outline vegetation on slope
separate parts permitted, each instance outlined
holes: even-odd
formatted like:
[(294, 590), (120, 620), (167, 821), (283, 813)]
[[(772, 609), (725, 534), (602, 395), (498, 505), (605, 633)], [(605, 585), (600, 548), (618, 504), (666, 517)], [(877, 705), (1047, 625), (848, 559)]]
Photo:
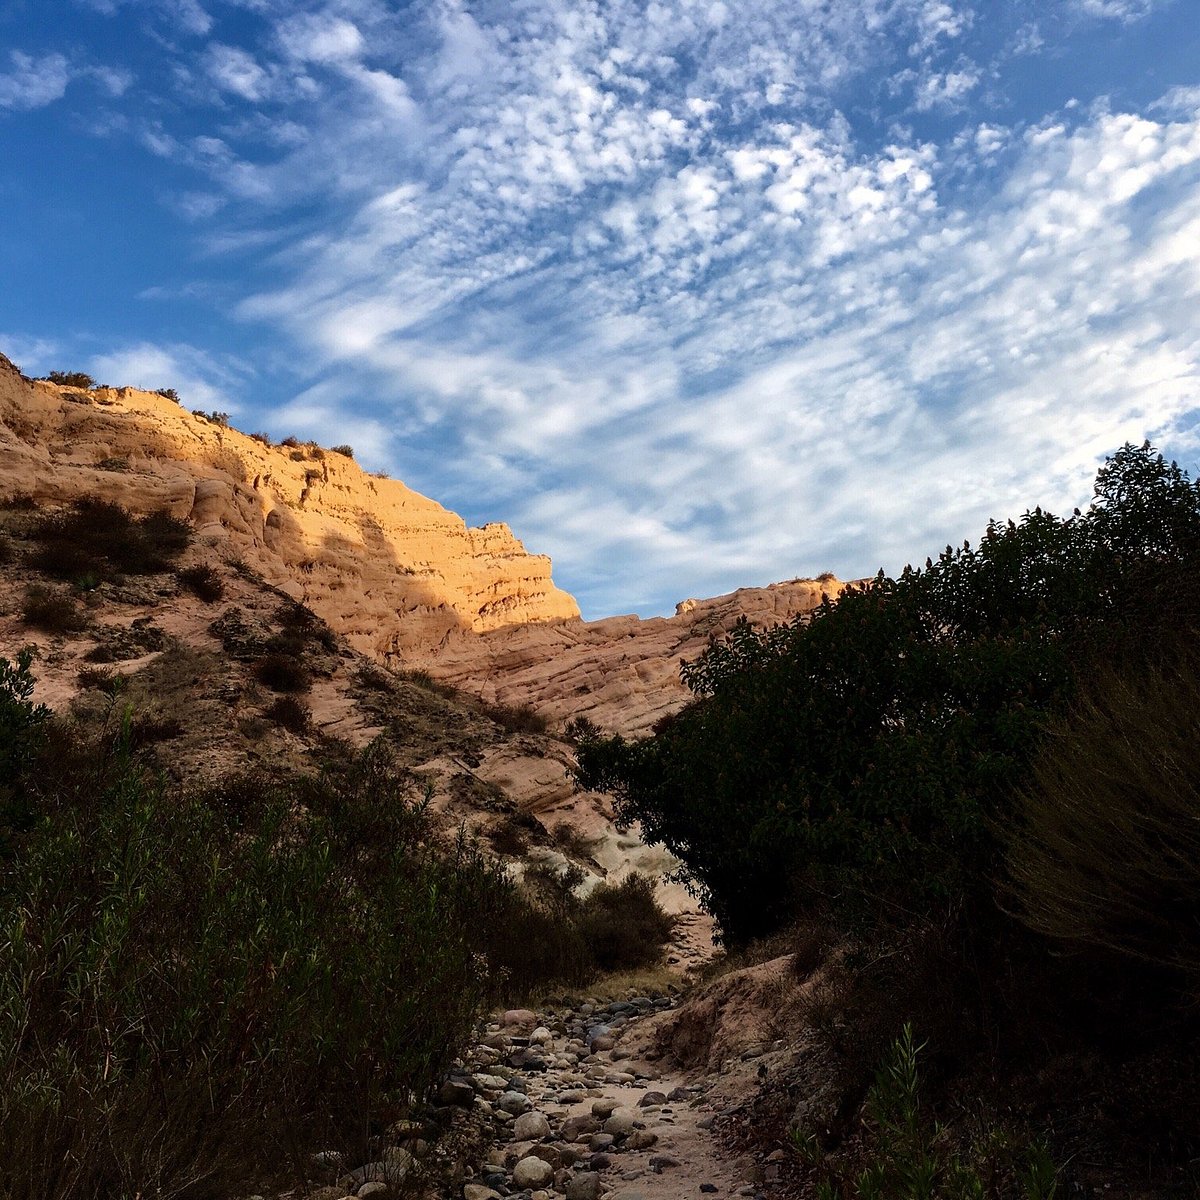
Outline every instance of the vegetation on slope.
[(1037, 508), (894, 579), (882, 575), (804, 620), (764, 631), (743, 625), (683, 670), (696, 700), (640, 743), (584, 731), (578, 747), (580, 779), (614, 793), (620, 813), (677, 853), (734, 949), (791, 926), (798, 977), (807, 979), (803, 1017), (823, 1040), (822, 1078), (839, 1098), (810, 1133), (844, 1196), (855, 1196), (873, 1125), (863, 1101), (875, 1066), (909, 1021), (929, 1047), (932, 1102), (967, 1139), (987, 1140), (1002, 1114), (1028, 1109), (1055, 1130), (1059, 1155), (1077, 1159), (1076, 1180), (1140, 1178), (1187, 1189), (1200, 1147), (1200, 1114), (1188, 1084), (1200, 1051), (1195, 1009), (1200, 872), (1196, 870), (1200, 748), (1194, 639), (1200, 628), (1200, 487), (1147, 446), (1122, 448), (1098, 473), (1093, 505), (1063, 520)]

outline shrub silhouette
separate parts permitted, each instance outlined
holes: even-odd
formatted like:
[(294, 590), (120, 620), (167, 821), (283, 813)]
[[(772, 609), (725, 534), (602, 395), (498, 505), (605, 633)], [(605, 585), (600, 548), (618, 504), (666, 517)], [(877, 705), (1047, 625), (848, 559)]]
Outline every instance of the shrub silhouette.
[(292, 696), (279, 696), (266, 711), (265, 715), (277, 724), (296, 734), (301, 734), (307, 731), (311, 723), (311, 712), (307, 705)]
[(1200, 981), (1200, 671), (1194, 653), (1185, 648), (1170, 662), (1136, 674), (1109, 670), (1091, 686), (1069, 716), (1053, 724), (1020, 798), (1014, 822), (1005, 831), (1007, 865), (1016, 912), (1033, 930), (1073, 947), (1097, 947), (1182, 971), (1194, 983)]
[(178, 404), (182, 404), (182, 400), (176, 390), (168, 387), (164, 388), (156, 389), (155, 394), (173, 401)]
[(210, 565), (197, 565), (181, 570), (178, 574), (179, 581), (205, 603), (213, 603), (220, 600), (224, 595), (224, 584), (218, 572)]
[(732, 942), (741, 943), (786, 924), (798, 911), (836, 896), (843, 910), (919, 912), (934, 908), (987, 911), (1002, 852), (994, 832), (1011, 817), (1014, 793), (1043, 736), (1046, 718), (1067, 709), (1079, 677), (1098, 656), (1138, 659), (1171, 628), (1200, 626), (1200, 492), (1182, 471), (1149, 449), (1126, 446), (1100, 470), (1092, 509), (1063, 520), (1035, 508), (1016, 522), (990, 524), (979, 546), (952, 549), (893, 580), (884, 576), (823, 605), (813, 617), (759, 632), (743, 623), (682, 671), (696, 700), (641, 743), (590, 735), (578, 743), (580, 782), (614, 792), (622, 819), (641, 821), (648, 837), (663, 842), (685, 863), (699, 892)]
[(272, 652), (263, 657), (256, 666), (256, 674), (260, 681), (273, 691), (284, 693), (294, 693), (307, 691), (311, 687), (312, 677), (307, 667), (290, 654)]
[(93, 389), (96, 385), (95, 380), (88, 374), (81, 372), (72, 372), (50, 371), (45, 378), (50, 382), (67, 387), (83, 389)]
[(191, 541), (191, 528), (162, 509), (138, 519), (116, 504), (95, 498), (83, 498), (65, 511), (43, 517), (33, 526), (32, 537), (37, 547), (30, 559), (33, 566), (57, 578), (75, 580), (88, 576), (100, 579), (127, 574), (152, 574), (168, 570)]
[(352, 447), (343, 443), (342, 445), (331, 447), (331, 452), (350, 458), (354, 458), (354, 452)]

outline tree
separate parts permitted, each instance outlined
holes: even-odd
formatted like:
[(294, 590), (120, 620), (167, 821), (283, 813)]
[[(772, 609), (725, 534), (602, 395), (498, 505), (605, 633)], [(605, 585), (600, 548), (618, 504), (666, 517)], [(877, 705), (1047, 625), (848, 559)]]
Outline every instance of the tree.
[(1015, 521), (990, 523), (980, 544), (952, 548), (893, 579), (883, 575), (787, 625), (759, 631), (744, 623), (682, 670), (694, 702), (642, 742), (590, 735), (579, 742), (579, 781), (613, 793), (622, 819), (640, 821), (647, 835), (676, 853), (728, 940), (739, 943), (778, 927), (806, 906), (836, 901), (842, 912), (918, 912), (990, 903), (990, 882), (1000, 860), (997, 833), (1009, 818), (1016, 786), (1039, 744), (1047, 716), (1065, 711), (1087, 666), (1099, 658), (1142, 657), (1175, 629), (1199, 626), (1200, 493), (1184, 472), (1146, 446), (1122, 448), (1099, 472), (1093, 506), (1064, 520), (1037, 508)]

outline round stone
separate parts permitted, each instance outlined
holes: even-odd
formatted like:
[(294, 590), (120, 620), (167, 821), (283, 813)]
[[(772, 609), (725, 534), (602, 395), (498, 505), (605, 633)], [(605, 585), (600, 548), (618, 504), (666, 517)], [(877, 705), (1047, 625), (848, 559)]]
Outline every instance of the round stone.
[(516, 1141), (539, 1140), (548, 1136), (550, 1132), (549, 1122), (543, 1114), (535, 1111), (525, 1113), (518, 1117), (513, 1126), (513, 1135)]
[(528, 1111), (532, 1106), (527, 1096), (520, 1092), (514, 1091), (507, 1091), (502, 1095), (497, 1103), (497, 1107), (502, 1111), (514, 1115), (519, 1115)]
[(549, 1164), (539, 1157), (529, 1156), (517, 1162), (513, 1172), (513, 1182), (519, 1188), (537, 1189), (549, 1186), (553, 1180), (553, 1170)]

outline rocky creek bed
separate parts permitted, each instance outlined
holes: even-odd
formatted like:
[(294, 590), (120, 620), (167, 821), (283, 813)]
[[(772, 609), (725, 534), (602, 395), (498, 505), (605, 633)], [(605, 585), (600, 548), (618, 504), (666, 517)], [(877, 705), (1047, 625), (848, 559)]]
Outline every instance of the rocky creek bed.
[(744, 1120), (745, 1091), (728, 1075), (686, 1074), (663, 1060), (655, 1039), (655, 1026), (671, 1018), (677, 995), (644, 995), (607, 1003), (593, 1002), (506, 1011), (479, 1029), (476, 1043), (444, 1081), (424, 1119), (395, 1122), (381, 1141), (377, 1159), (350, 1169), (334, 1155), (315, 1156), (330, 1182), (302, 1194), (307, 1200), (415, 1196), (428, 1200), (666, 1200), (711, 1195), (772, 1200), (786, 1154), (782, 1149), (738, 1154), (723, 1148), (734, 1139), (714, 1137), (714, 1129)]

